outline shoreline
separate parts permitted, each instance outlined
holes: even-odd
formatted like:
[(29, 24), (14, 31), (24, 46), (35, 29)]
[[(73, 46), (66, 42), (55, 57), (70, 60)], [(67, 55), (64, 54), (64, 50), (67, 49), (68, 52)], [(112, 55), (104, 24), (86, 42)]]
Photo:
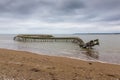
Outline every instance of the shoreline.
[(89, 62), (89, 61), (92, 62), (97, 62), (102, 63), (109, 64), (113, 65), (111, 64), (116, 65), (120, 65), (120, 64), (116, 63), (112, 63), (98, 60), (90, 60), (82, 59), (74, 57), (61, 56), (53, 55), (48, 55), (41, 53), (29, 51), (20, 50), (14, 49), (1, 48), (0, 49), (12, 50), (15, 51), (19, 51), (31, 53), (45, 56), (56, 57), (60, 57), (73, 59), (78, 60)]
[(92, 62), (97, 62), (102, 63), (109, 64), (113, 65), (111, 64), (116, 65), (120, 65), (120, 64), (116, 63), (112, 63), (98, 60), (89, 60), (77, 58), (73, 57), (61, 56), (49, 55), (48, 55), (41, 53), (29, 51), (20, 50), (14, 49), (4, 48), (0, 48), (1, 49), (9, 50), (18, 51), (26, 52), (30, 53), (35, 54), (46, 56), (55, 57), (60, 57), (73, 59), (78, 60), (89, 62), (89, 61)]
[[(83, 61), (90, 62), (88, 61), (93, 62), (103, 63), (107, 64), (116, 65), (120, 66), (120, 64), (107, 62), (98, 60), (88, 60), (82, 59), (71, 57), (64, 57), (67, 58), (74, 59)], [(54, 57), (58, 57), (60, 56), (56, 56)], [(65, 56), (61, 56), (59, 57), (63, 57)]]
[(2, 78), (5, 78), (11, 80), (15, 79), (20, 80), (24, 80), (22, 79), (29, 80), (39, 80), (37, 79), (44, 80), (89, 80), (120, 80), (120, 65), (104, 63), (99, 62), (85, 61), (82, 60), (65, 57), (51, 56), (43, 55), (30, 52), (25, 51), (21, 51), (5, 49), (0, 49), (0, 79), (5, 80)]

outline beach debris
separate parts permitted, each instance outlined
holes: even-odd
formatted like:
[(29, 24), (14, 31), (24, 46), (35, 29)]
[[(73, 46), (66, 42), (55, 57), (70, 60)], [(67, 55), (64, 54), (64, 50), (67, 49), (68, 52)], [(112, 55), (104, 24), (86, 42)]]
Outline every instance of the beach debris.
[(33, 69), (29, 69), (34, 72), (39, 72), (40, 70), (36, 68), (31, 68)]
[(91, 61), (90, 63), (89, 61), (89, 65), (92, 65)]

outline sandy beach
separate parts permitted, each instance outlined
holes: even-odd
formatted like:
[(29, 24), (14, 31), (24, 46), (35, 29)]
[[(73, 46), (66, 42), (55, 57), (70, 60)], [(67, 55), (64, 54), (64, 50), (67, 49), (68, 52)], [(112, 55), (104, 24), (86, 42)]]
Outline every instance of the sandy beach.
[(0, 49), (0, 80), (120, 80), (120, 65), (109, 64), (96, 62), (85, 61), (74, 59), (67, 58), (63, 57), (58, 57), (42, 55), (34, 54), (29, 52), (23, 51), (19, 51), (3, 49)]

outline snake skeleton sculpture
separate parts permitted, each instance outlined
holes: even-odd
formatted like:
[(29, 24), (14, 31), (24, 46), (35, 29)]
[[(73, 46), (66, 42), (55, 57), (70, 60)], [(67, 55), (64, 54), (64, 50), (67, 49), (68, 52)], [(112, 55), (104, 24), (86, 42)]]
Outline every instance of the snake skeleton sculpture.
[(25, 34), (21, 34), (14, 37), (15, 42), (16, 41), (26, 42), (30, 41), (34, 41), (37, 42), (35, 41), (44, 42), (59, 42), (57, 41), (70, 42), (77, 43), (80, 47), (81, 48), (88, 49), (92, 49), (95, 45), (99, 45), (99, 40), (98, 39), (92, 40), (86, 43), (83, 43), (85, 42), (81, 39), (77, 37), (55, 37), (51, 35), (39, 35)]

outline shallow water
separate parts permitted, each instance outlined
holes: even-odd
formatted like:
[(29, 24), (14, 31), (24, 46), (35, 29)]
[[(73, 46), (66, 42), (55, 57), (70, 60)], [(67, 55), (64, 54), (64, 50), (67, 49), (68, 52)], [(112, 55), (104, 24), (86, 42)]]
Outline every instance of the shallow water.
[(101, 61), (111, 63), (115, 63), (120, 64), (120, 35), (53, 35), (59, 37), (60, 36), (65, 37), (63, 36), (71, 37), (69, 36), (75, 37), (73, 36), (78, 37), (79, 37), (85, 41), (85, 42), (95, 39), (99, 39), (100, 43), (100, 45), (99, 46), (95, 46), (93, 50), (89, 51), (81, 49), (78, 45), (73, 43), (67, 42), (18, 42), (13, 40), (13, 37), (16, 35), (2, 35), (1, 33), (0, 38), (0, 48), (4, 48), (18, 50), (33, 52), (40, 54), (56, 56), (62, 56), (75, 58), (80, 59), (88, 60)]

